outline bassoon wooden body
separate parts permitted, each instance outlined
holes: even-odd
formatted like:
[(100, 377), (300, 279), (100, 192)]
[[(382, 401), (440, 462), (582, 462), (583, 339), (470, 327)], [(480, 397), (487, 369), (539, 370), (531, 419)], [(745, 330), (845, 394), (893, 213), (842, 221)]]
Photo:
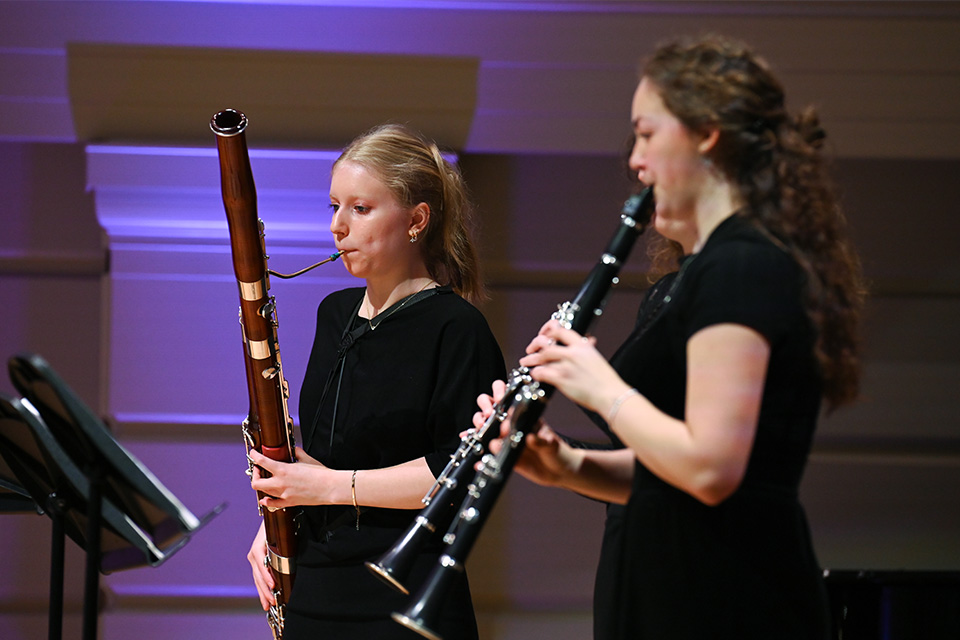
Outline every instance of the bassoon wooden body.
[[(228, 109), (214, 115), (209, 125), (216, 135), (220, 167), (222, 196), (228, 223), (233, 264), (240, 294), (240, 313), (249, 400), (249, 414), (242, 426), (247, 451), (254, 449), (275, 461), (295, 462), (295, 441), (287, 401), (289, 394), (280, 359), (274, 298), (270, 296), (263, 222), (258, 218), (256, 192), (245, 138), (246, 118), (240, 111)], [(268, 622), (276, 640), (282, 638), (285, 607), (294, 582), (296, 545), (296, 526), (292, 509), (266, 509), (259, 506), (262, 495), (258, 493), (258, 506), (265, 526), (267, 549), (265, 562), (274, 575), (276, 604), (268, 611)], [(248, 475), (254, 469), (248, 455)]]

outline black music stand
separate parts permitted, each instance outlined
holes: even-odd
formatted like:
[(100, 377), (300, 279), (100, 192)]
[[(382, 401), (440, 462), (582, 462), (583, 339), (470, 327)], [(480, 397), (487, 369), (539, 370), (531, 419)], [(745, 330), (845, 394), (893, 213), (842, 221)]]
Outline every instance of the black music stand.
[(0, 455), (0, 513), (43, 513), (30, 494), (20, 483), (15, 474), (4, 459)]
[[(90, 483), (57, 443), (29, 401), (0, 396), (0, 454), (31, 497), (52, 519), (49, 637), (53, 640), (62, 636), (63, 587), (65, 535), (87, 550), (88, 569), (92, 563), (95, 571), (100, 564), (113, 570), (145, 564), (159, 553), (142, 532), (137, 528), (110, 502), (102, 502), (99, 508), (90, 508)], [(101, 522), (107, 530), (100, 533)], [(96, 535), (89, 530), (96, 527)], [(87, 600), (85, 593), (85, 616)]]
[[(30, 494), (22, 485), (13, 471), (4, 458), (0, 454), (0, 514), (16, 514), (31, 513), (42, 515), (42, 511)], [(2, 413), (0, 413), (0, 419), (2, 419)]]
[[(18, 419), (32, 435), (33, 449), (22, 436), (15, 442), (17, 452), (12, 457), (20, 461), (18, 469), (7, 454), (8, 443), (2, 443), (3, 454), (23, 485), (33, 484), (38, 493), (31, 492), (32, 498), (47, 509), (57, 527), (58, 511), (67, 534), (86, 551), (87, 561), (84, 594), (84, 621), (83, 638), (93, 640), (96, 636), (99, 589), (99, 574), (146, 565), (157, 566), (183, 546), (193, 534), (226, 506), (222, 503), (202, 518), (197, 518), (141, 463), (116, 441), (103, 422), (98, 419), (39, 355), (15, 355), (8, 363), (12, 382), (24, 398), (3, 403), (6, 428)], [(26, 458), (42, 464), (26, 463)], [(51, 605), (51, 621), (56, 610)]]

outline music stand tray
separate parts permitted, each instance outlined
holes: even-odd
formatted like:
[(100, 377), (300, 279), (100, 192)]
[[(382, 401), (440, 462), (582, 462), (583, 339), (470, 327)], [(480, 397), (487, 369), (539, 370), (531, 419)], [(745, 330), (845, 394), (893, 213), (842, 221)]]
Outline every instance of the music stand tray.
[[(33, 406), (26, 399), (11, 399), (0, 395), (0, 454), (35, 504), (53, 517), (58, 509), (63, 517), (64, 533), (83, 549), (89, 552), (87, 539), (88, 501), (91, 483), (58, 443)], [(108, 499), (104, 498), (100, 507), (104, 525), (99, 552), (101, 572), (106, 573), (146, 565), (156, 566), (164, 561), (171, 553), (156, 546), (146, 533)], [(58, 501), (55, 509), (51, 504), (51, 499)]]
[(138, 460), (117, 441), (101, 419), (90, 410), (42, 357), (34, 354), (22, 354), (11, 357), (8, 363), (12, 384), (36, 410), (56, 440), (78, 468), (85, 472), (88, 477), (94, 472), (102, 478), (103, 496), (108, 499), (145, 533), (157, 548), (168, 548), (173, 544), (183, 544), (189, 536), (221, 511), (226, 505), (220, 505), (201, 518), (194, 515)]
[(166, 560), (227, 505), (220, 504), (201, 518), (194, 515), (140, 462), (115, 439), (106, 426), (39, 355), (28, 354), (13, 356), (8, 363), (11, 380), (23, 397), (14, 400), (0, 395), (0, 454), (17, 482), (53, 520), (51, 576), (50, 640), (58, 640), (62, 629), (63, 567), (63, 537), (68, 536), (86, 551), (87, 562), (84, 593), (83, 640), (96, 639), (99, 592), (98, 574), (145, 565), (157, 566)]

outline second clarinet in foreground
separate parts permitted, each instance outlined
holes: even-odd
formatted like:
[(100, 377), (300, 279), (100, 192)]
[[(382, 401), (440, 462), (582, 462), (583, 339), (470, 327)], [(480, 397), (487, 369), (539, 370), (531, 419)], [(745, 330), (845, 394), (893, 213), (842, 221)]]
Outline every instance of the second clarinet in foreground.
[[(506, 391), (482, 426), (468, 431), (462, 439), (461, 445), (424, 500), (425, 507), (394, 547), (376, 561), (366, 565), (375, 573), (397, 589), (409, 593), (405, 581), (414, 559), (424, 544), (440, 531), (446, 531), (443, 541), (447, 545), (439, 563), (416, 593), (407, 609), (393, 614), (394, 620), (427, 638), (443, 640), (435, 631), (445, 595), (454, 577), (464, 570), (464, 564), (503, 487), (523, 449), (526, 435), (534, 430), (553, 391), (553, 387), (533, 381), (526, 368), (521, 367), (512, 371), (506, 382)], [(564, 327), (583, 334), (602, 312), (605, 301), (638, 237), (648, 224), (654, 208), (653, 188), (646, 188), (643, 192), (628, 199), (621, 210), (620, 222), (606, 249), (572, 302), (564, 302), (553, 315)], [(497, 455), (488, 453), (488, 443), (500, 434), (500, 425), (510, 414), (510, 431)]]

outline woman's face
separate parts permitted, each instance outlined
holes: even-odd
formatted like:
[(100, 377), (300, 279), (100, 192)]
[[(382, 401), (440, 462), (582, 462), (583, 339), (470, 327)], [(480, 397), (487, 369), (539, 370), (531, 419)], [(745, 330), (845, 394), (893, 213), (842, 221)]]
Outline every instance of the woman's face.
[(629, 165), (643, 183), (654, 188), (656, 203), (655, 225), (658, 232), (670, 239), (682, 241), (678, 235), (684, 232), (694, 220), (695, 206), (706, 171), (706, 164), (697, 146), (704, 138), (694, 134), (667, 110), (655, 85), (645, 78), (640, 83), (634, 95), (631, 116), (635, 137), (635, 144), (629, 159)]
[(398, 273), (409, 265), (409, 261), (419, 255), (409, 236), (412, 220), (411, 212), (402, 206), (395, 196), (381, 180), (360, 164), (344, 160), (333, 169), (330, 191), (330, 201), (333, 212), (330, 229), (338, 249), (344, 252), (342, 259), (346, 268), (353, 276), (366, 279), (373, 277), (382, 278)]

